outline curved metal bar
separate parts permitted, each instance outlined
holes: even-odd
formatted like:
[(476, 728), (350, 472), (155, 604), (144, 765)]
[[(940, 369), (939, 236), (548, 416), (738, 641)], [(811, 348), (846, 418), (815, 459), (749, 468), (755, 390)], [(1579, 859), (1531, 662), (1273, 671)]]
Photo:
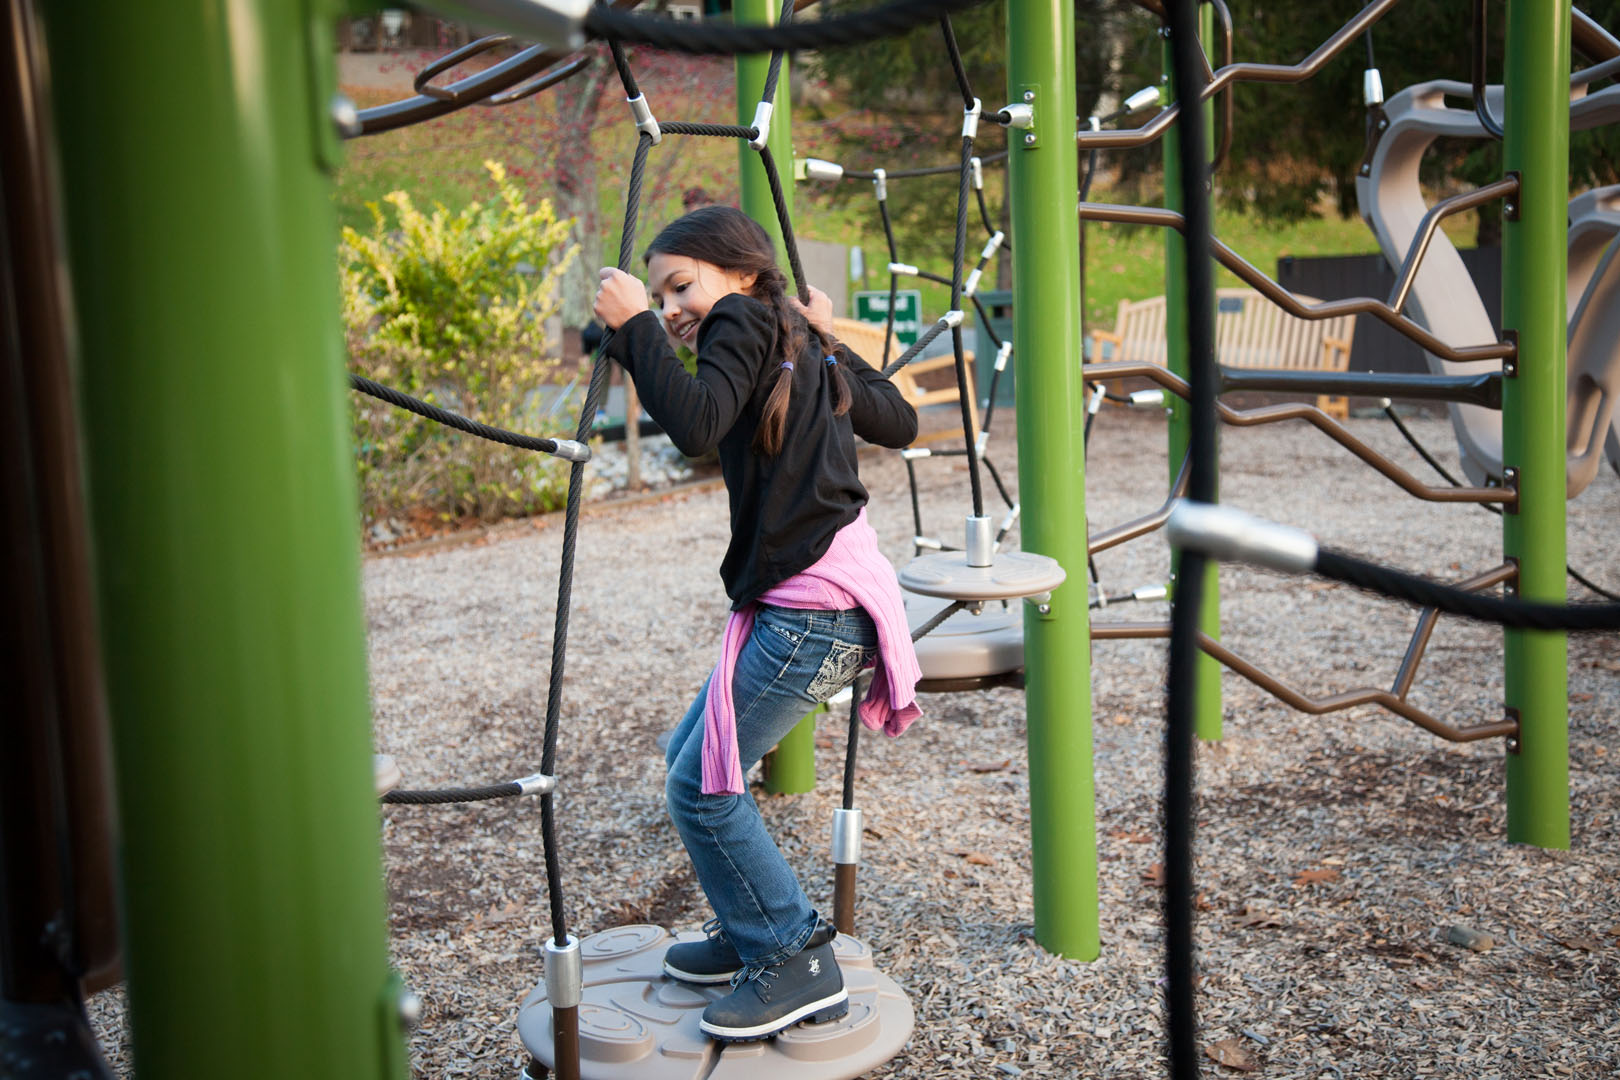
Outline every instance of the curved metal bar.
[(1184, 457), (1168, 499), (1158, 510), (1129, 522), (1097, 533), (1091, 536), (1088, 543), (1088, 557), (1135, 539), (1161, 528), (1167, 520), (1176, 501), (1185, 494), (1189, 476), (1188, 460)]
[(526, 99), (571, 77), (589, 66), (592, 60), (591, 56), (579, 56), (574, 60), (540, 76), (530, 82), (510, 91), (495, 95), (478, 102), (479, 106), (496, 107), (510, 104)]
[[(1439, 616), (1438, 608), (1424, 608), (1421, 614), (1390, 692), (1405, 700), (1407, 696)], [(1517, 578), (1518, 572), (1516, 564), (1510, 562), (1457, 584), (1457, 588), (1475, 591), (1491, 587)]]
[(1571, 38), (1572, 48), (1594, 62), (1620, 57), (1620, 41), (1599, 23), (1578, 9), (1572, 9)]
[[(1205, 86), (1200, 100), (1208, 99), (1232, 83), (1241, 82), (1296, 83), (1313, 77), (1357, 36), (1381, 18), (1399, 0), (1373, 0), (1346, 23), (1303, 61), (1294, 65), (1247, 63), (1225, 64)], [(1143, 146), (1159, 137), (1174, 121), (1179, 110), (1179, 103), (1169, 105), (1142, 127), (1125, 131), (1082, 131), (1076, 135), (1081, 147), (1124, 148)]]
[(1503, 127), (1491, 112), (1486, 93), (1487, 40), (1486, 27), (1486, 0), (1473, 0), (1473, 34), (1471, 63), (1472, 85), (1472, 96), (1474, 112), (1486, 134), (1493, 139), (1502, 140), (1504, 132)]
[[(1199, 647), (1208, 655), (1294, 709), (1312, 715), (1322, 715), (1368, 704), (1377, 705), (1447, 741), (1462, 743), (1500, 737), (1516, 737), (1520, 726), (1513, 719), (1466, 726), (1453, 725), (1437, 718), (1393, 693), (1379, 688), (1367, 687), (1314, 698), (1287, 684), (1201, 631), (1198, 638)], [(1135, 622), (1103, 623), (1092, 622), (1090, 634), (1093, 641), (1169, 638), (1170, 624)]]
[(1609, 59), (1572, 73), (1570, 81), (1572, 88), (1579, 87), (1585, 87), (1592, 83), (1615, 75), (1620, 72), (1620, 55)]
[(465, 103), (454, 88), (441, 88), (432, 85), (431, 80), (467, 60), (511, 41), (511, 34), (495, 34), (474, 40), (433, 61), (417, 73), (413, 80), (413, 87), (417, 93), (455, 105), (460, 105)]
[[(1245, 260), (1220, 240), (1213, 239), (1212, 246), (1216, 259), (1234, 274), (1295, 317), (1310, 320), (1318, 320), (1353, 314), (1370, 314), (1442, 359), (1459, 362), (1510, 358), (1517, 353), (1512, 342), (1496, 342), (1488, 345), (1453, 347), (1408, 317), (1397, 312), (1381, 301), (1365, 297), (1326, 301), (1308, 305)], [(1184, 218), (1176, 212), (1159, 208), (1082, 203), (1078, 210), (1084, 219), (1165, 226), (1183, 230)]]
[(1435, 204), (1427, 211), (1404, 259), (1387, 304), (1395, 314), (1400, 314), (1409, 298), (1421, 262), (1441, 221), (1452, 215), (1519, 192), (1517, 175), (1509, 175), (1500, 180), (1471, 191), (1458, 194)]
[[(535, 44), (491, 67), (441, 89), (441, 93), (454, 95), (455, 103), (423, 94), (358, 111), (358, 131), (349, 137), (373, 135), (433, 119), (494, 95), (510, 90), (555, 64), (576, 54), (579, 50), (561, 49)], [(635, 7), (641, 0), (610, 0), (614, 8), (625, 10)]]
[[(1507, 507), (1516, 505), (1517, 493), (1510, 488), (1457, 487), (1438, 487), (1425, 484), (1351, 434), (1346, 428), (1313, 405), (1289, 404), (1266, 406), (1252, 410), (1240, 411), (1218, 402), (1218, 409), (1223, 422), (1240, 427), (1255, 426), (1292, 419), (1306, 420), (1408, 493), (1429, 502), (1500, 503)], [(1133, 377), (1147, 378), (1185, 399), (1189, 392), (1187, 381), (1163, 368), (1148, 362), (1109, 362), (1083, 365), (1082, 378), (1093, 381)]]
[(1444, 375), (1405, 372), (1387, 373), (1348, 371), (1341, 372), (1268, 368), (1235, 368), (1222, 365), (1220, 393), (1251, 391), (1323, 394), (1465, 403), (1495, 410), (1502, 408), (1502, 376), (1500, 372), (1481, 372), (1476, 374)]
[(1134, 0), (1135, 5), (1142, 8), (1162, 21), (1168, 21), (1168, 14), (1161, 0)]

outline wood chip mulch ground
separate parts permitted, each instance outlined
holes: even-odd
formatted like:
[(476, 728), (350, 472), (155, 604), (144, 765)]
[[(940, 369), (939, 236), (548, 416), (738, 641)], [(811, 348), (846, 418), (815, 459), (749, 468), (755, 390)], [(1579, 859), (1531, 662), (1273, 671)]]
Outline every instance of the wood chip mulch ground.
[[(1557, 852), (1507, 843), (1502, 741), (1450, 744), (1371, 706), (1319, 717), (1297, 713), (1230, 672), (1223, 676), (1225, 738), (1200, 747), (1198, 854), (1201, 1043), (1208, 1075), (1273, 1077), (1615, 1077), (1620, 1067), (1620, 644), (1613, 635), (1569, 639), (1571, 850)], [(1090, 962), (1048, 954), (1034, 939), (1024, 697), (1012, 689), (925, 697), (925, 717), (902, 739), (864, 739), (857, 800), (867, 813), (859, 931), (917, 1007), (916, 1034), (881, 1078), (1163, 1076), (1160, 789), (1164, 648), (1158, 641), (1096, 643), (1090, 681), (1102, 955)], [(559, 816), (569, 915), (581, 933), (641, 920), (694, 929), (708, 913), (662, 805), (663, 764), (653, 740), (677, 720), (711, 666), (726, 608), (715, 571), (727, 540), (726, 495), (713, 489), (593, 513), (581, 527), (561, 748)], [(396, 756), (410, 787), (522, 775), (538, 765), (562, 521), (552, 518), (475, 547), (368, 561), (365, 576), (377, 748)], [(416, 1077), (512, 1077), (526, 1058), (513, 1028), (518, 1001), (540, 979), (539, 947), (549, 928), (536, 806), (516, 800), (467, 808), (382, 808), (393, 961), (427, 1005), (409, 1049)], [(1303, 424), (1224, 430), (1222, 497), (1253, 512), (1313, 529), (1324, 541), (1436, 577), (1460, 579), (1500, 563), (1500, 521), (1476, 508), (1415, 501)], [(1321, 581), (1222, 567), (1223, 640), (1311, 696), (1392, 682), (1416, 617), (1411, 609)], [(1162, 419), (1110, 410), (1100, 417), (1087, 466), (1087, 513), (1094, 531), (1155, 509), (1168, 481)], [(1502, 632), (1443, 618), (1412, 689), (1412, 700), (1453, 725), (1481, 724), (1502, 715)], [(845, 743), (841, 718), (825, 722), (817, 741), (818, 790), (761, 799), (764, 813), (816, 903), (831, 910), (827, 839)], [(1620, 481), (1609, 471), (1570, 506), (1570, 564), (1620, 592)], [(912, 531), (902, 463), (888, 453), (862, 458), (876, 528), (897, 565), (909, 557)], [(954, 538), (969, 504), (962, 459), (921, 461), (929, 531)], [(1109, 594), (1164, 580), (1169, 552), (1157, 534), (1097, 557)], [(1353, 433), (1427, 481), (1426, 467), (1384, 420), (1357, 419)], [(128, 1069), (117, 993), (91, 1003), (116, 1064)], [(1455, 470), (1449, 423), (1415, 418), (1413, 428)], [(1165, 618), (1163, 604), (1121, 604), (1093, 614), (1096, 620)], [(1013, 438), (999, 431), (991, 450), (1009, 483), (1017, 479)]]

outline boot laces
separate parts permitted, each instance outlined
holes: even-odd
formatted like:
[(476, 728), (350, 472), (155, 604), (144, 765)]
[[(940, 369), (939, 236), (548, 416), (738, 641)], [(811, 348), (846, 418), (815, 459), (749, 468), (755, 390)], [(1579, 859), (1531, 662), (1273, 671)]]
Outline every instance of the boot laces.
[(760, 999), (766, 1002), (770, 1000), (770, 983), (764, 981), (764, 976), (774, 980), (780, 976), (772, 967), (756, 966), (742, 968), (731, 976), (730, 985), (734, 991), (742, 989), (746, 985), (752, 983)]

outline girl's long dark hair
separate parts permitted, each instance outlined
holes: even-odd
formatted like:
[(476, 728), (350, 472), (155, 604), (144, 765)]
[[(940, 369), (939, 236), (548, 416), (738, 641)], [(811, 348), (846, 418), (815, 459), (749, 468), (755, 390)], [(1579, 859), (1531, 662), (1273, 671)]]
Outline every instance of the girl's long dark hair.
[[(822, 355), (832, 358), (835, 344), (787, 303), (788, 281), (777, 264), (775, 246), (763, 227), (735, 207), (709, 206), (696, 209), (666, 226), (649, 245), (643, 261), (658, 253), (689, 257), (738, 274), (755, 276), (748, 294), (770, 306), (775, 315), (782, 360), (799, 362), (802, 351), (813, 337)], [(762, 413), (755, 448), (770, 456), (780, 452), (793, 379), (791, 369), (779, 368)], [(851, 393), (841, 366), (831, 363), (834, 415), (843, 415), (851, 405)]]

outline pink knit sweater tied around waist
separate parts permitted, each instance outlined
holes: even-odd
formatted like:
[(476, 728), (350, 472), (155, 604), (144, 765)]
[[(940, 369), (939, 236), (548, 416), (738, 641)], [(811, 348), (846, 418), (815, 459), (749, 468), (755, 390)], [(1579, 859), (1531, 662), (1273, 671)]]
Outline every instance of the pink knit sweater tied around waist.
[[(858, 708), (864, 726), (896, 737), (921, 715), (914, 690), (921, 676), (896, 576), (880, 549), (863, 507), (856, 519), (837, 532), (826, 554), (808, 569), (776, 585), (760, 597), (760, 602), (780, 607), (810, 610), (864, 609), (877, 627), (878, 653), (869, 692)], [(740, 794), (745, 790), (739, 755), (732, 686), (737, 660), (752, 631), (756, 608), (752, 604), (731, 613), (724, 630), (720, 660), (709, 684), (702, 744), (702, 789), (705, 794)]]

